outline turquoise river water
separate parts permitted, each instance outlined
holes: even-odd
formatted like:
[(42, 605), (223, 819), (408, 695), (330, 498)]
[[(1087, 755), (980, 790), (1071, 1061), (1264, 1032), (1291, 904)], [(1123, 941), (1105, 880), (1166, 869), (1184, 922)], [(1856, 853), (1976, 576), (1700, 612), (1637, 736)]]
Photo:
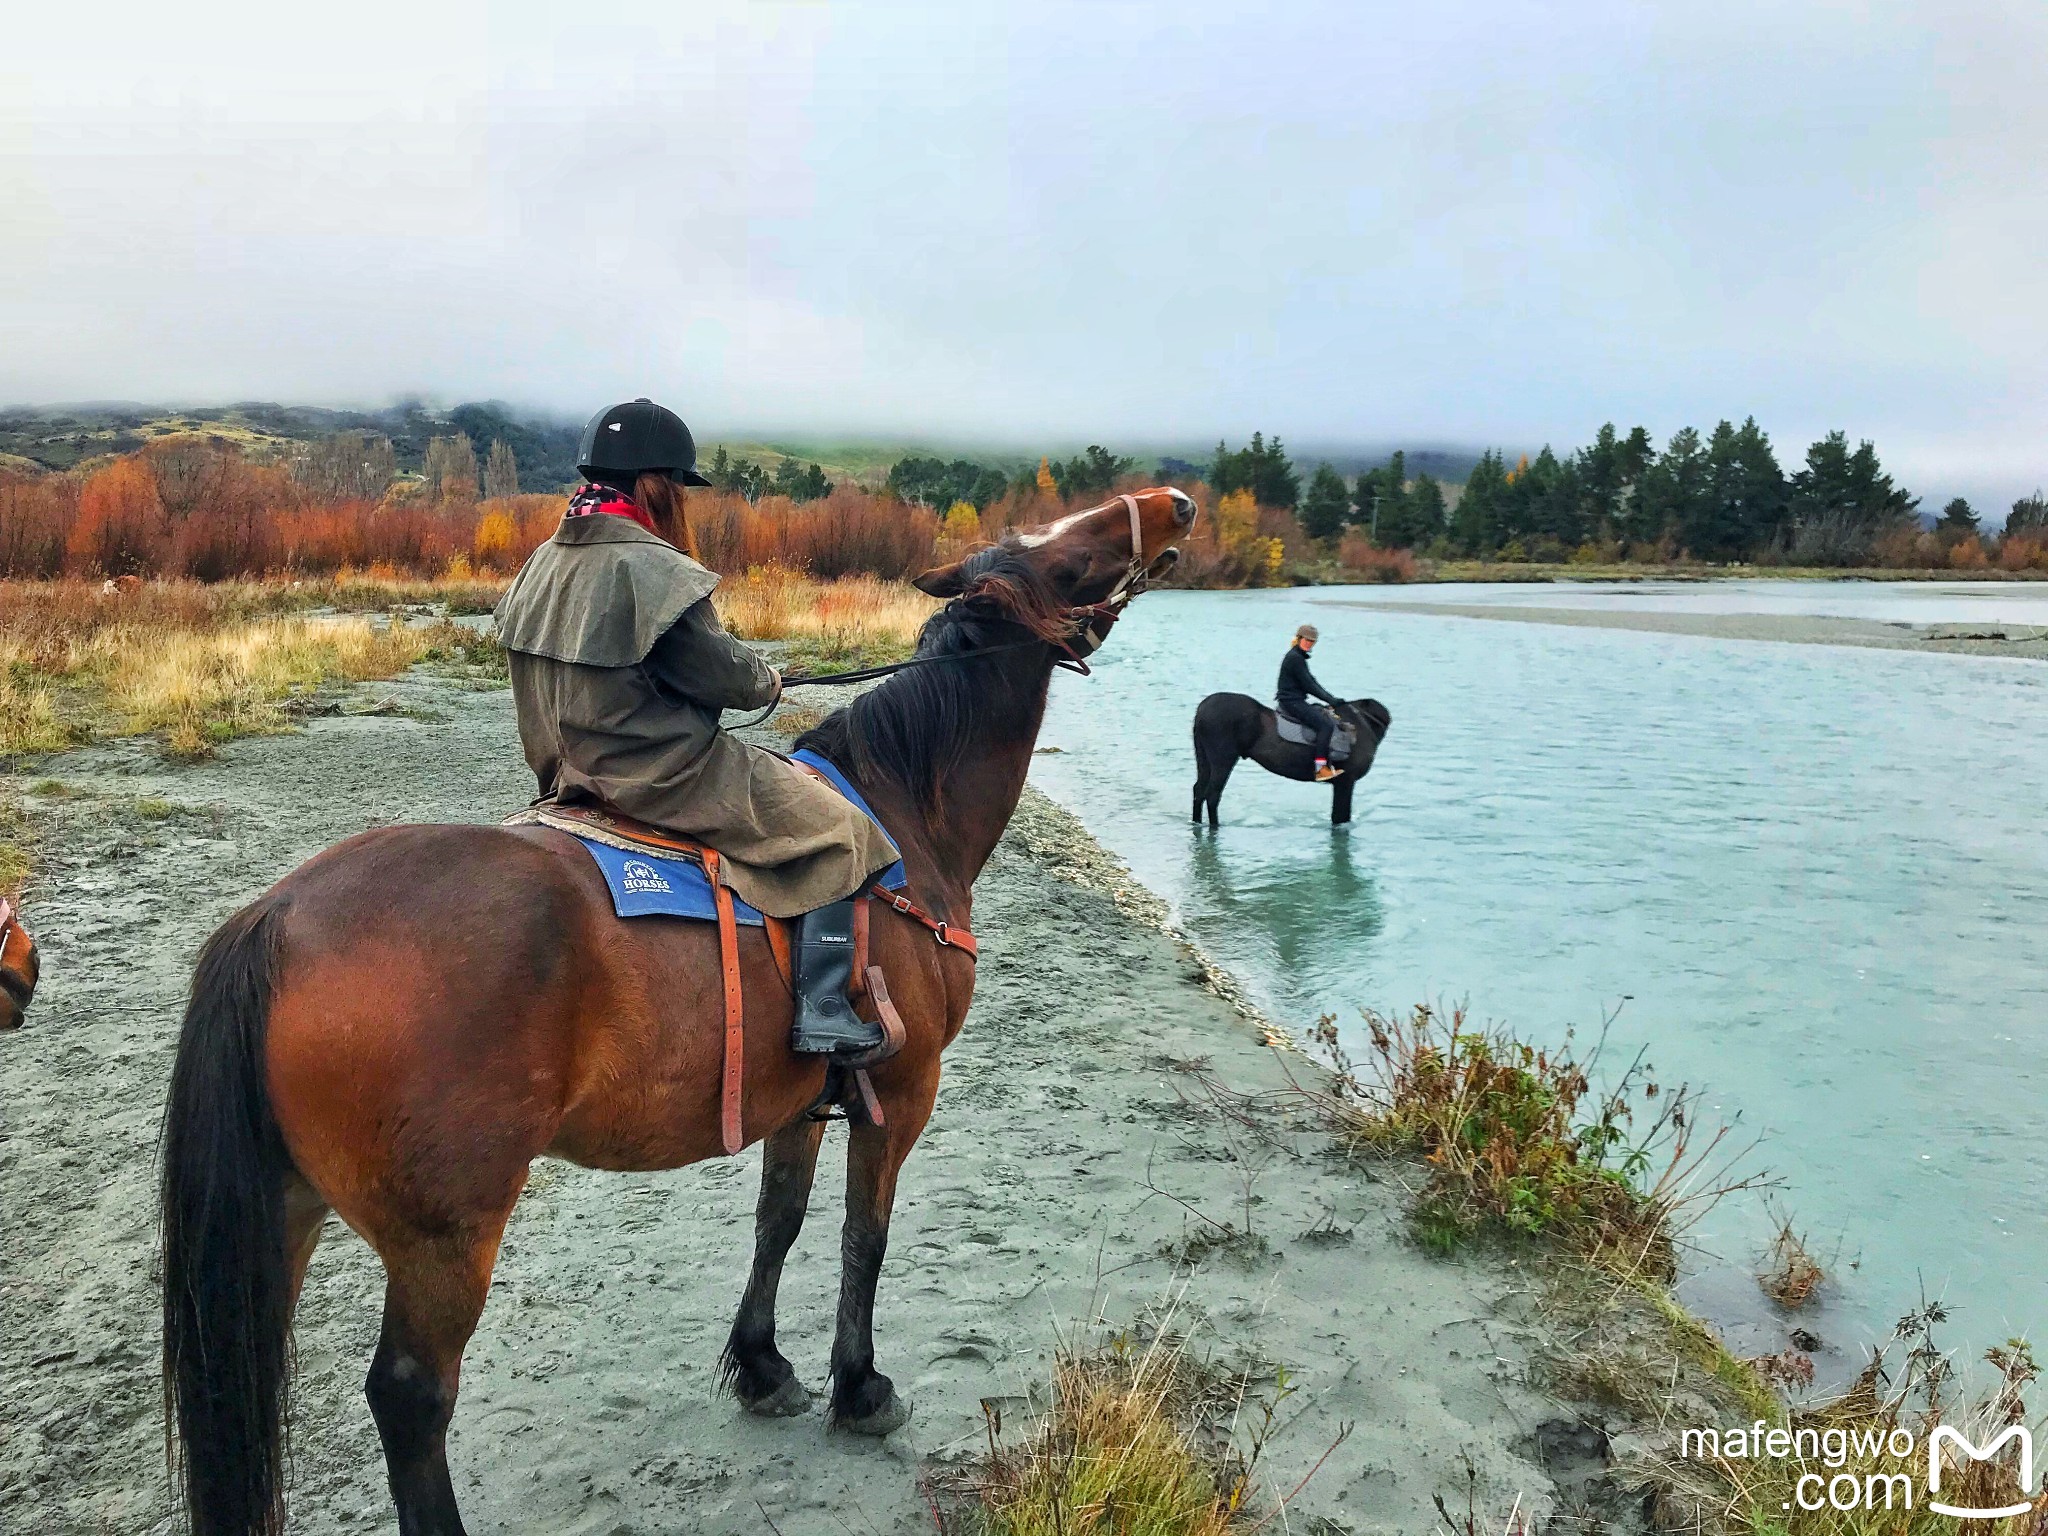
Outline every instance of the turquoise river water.
[[(1706, 1088), (1709, 1112), (1763, 1143), (1747, 1164), (1784, 1177), (1780, 1201), (1834, 1263), (1826, 1330), (1845, 1347), (1878, 1337), (1923, 1294), (1948, 1300), (1947, 1342), (1965, 1356), (2048, 1322), (2048, 950), (2048, 666), (2038, 662), (1448, 617), (1345, 606), (1387, 600), (1825, 614), (1872, 619), (2048, 622), (2048, 589), (1761, 583), (1692, 588), (1388, 588), (1148, 595), (1119, 625), (1092, 680), (1059, 675), (1034, 777), (1174, 906), (1178, 920), (1286, 1027), (1424, 1000), (1458, 1001), (1538, 1042), (1591, 1037), (1618, 1006), (1603, 1062), (1614, 1071), (1645, 1046), (1661, 1080)], [(1239, 765), (1216, 833), (1190, 829), (1191, 717), (1204, 694), (1229, 689), (1268, 699), (1286, 639), (1304, 618), (1323, 630), (1314, 668), (1335, 692), (1383, 700), (1394, 721), (1347, 830), (1328, 825), (1327, 792)], [(1695, 1282), (1735, 1310), (1768, 1231), (1761, 1200), (1729, 1200), (1699, 1227)]]

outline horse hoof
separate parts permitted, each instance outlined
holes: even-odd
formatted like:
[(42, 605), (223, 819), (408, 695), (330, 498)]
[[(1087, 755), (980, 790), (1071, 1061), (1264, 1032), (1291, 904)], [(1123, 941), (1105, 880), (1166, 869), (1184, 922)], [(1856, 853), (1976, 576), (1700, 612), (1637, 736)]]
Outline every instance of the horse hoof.
[(776, 1390), (760, 1400), (746, 1405), (749, 1412), (763, 1417), (794, 1417), (807, 1413), (812, 1405), (811, 1393), (792, 1375), (784, 1381)]
[(907, 1424), (912, 1416), (912, 1405), (893, 1389), (886, 1401), (877, 1409), (865, 1415), (840, 1417), (838, 1427), (852, 1433), (879, 1438), (889, 1435)]

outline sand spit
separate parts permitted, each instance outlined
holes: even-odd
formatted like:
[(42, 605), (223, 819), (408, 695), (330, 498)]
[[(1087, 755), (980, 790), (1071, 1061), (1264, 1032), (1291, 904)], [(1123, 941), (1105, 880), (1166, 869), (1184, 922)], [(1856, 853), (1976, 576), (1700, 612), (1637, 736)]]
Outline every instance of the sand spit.
[[(985, 1404), (1006, 1405), (1014, 1425), (1058, 1338), (1098, 1316), (1122, 1325), (1172, 1298), (1206, 1354), (1290, 1371), (1299, 1389), (1267, 1454), (1267, 1487), (1290, 1488), (1349, 1425), (1355, 1426), (1290, 1510), (1289, 1527), (1327, 1532), (1417, 1532), (1435, 1525), (1435, 1494), (1463, 1513), (1468, 1464), (1477, 1471), (1481, 1527), (1498, 1529), (1516, 1501), (1540, 1523), (1558, 1497), (1538, 1447), (1580, 1444), (1553, 1426), (1569, 1414), (1527, 1384), (1539, 1336), (1522, 1270), (1503, 1258), (1439, 1263), (1404, 1238), (1399, 1184), (1333, 1166), (1315, 1137), (1219, 1114), (1201, 1074), (1246, 1092), (1278, 1087), (1303, 1061), (1272, 1050), (1074, 819), (1033, 793), (979, 888), (975, 925), (986, 946), (979, 992), (926, 1138), (906, 1170), (877, 1313), (879, 1360), (917, 1404), (913, 1423), (882, 1444), (828, 1432), (821, 1419), (755, 1421), (718, 1392), (715, 1361), (747, 1263), (758, 1154), (662, 1175), (613, 1175), (544, 1163), (514, 1216), (484, 1320), (468, 1354), (450, 1456), (473, 1533), (929, 1532), (921, 1475), (982, 1443)], [(0, 1042), (0, 1525), (42, 1533), (170, 1531), (156, 1365), (152, 1192), (154, 1140), (191, 958), (225, 914), (317, 849), (379, 821), (491, 819), (529, 794), (506, 694), (418, 676), (357, 693), (378, 712), (314, 720), (301, 737), (237, 742), (212, 764), (174, 771), (133, 742), (79, 751), (42, 768), (72, 792), (32, 794), (45, 863), (30, 911), (46, 950), (45, 986), (27, 1029)], [(316, 1258), (299, 1321), (292, 1530), (311, 1533), (390, 1529), (382, 1463), (361, 1389), (377, 1326), (381, 1273), (363, 1243), (337, 1228)], [(783, 1282), (782, 1345), (814, 1387), (823, 1382), (833, 1307), (843, 1139), (832, 1136), (808, 1227)], [(1185, 1262), (1211, 1221), (1253, 1234)]]
[(2034, 625), (2003, 623), (1909, 625), (1849, 618), (1771, 614), (1706, 614), (1482, 605), (1478, 604), (1345, 601), (1329, 604), (1396, 614), (1413, 614), (1653, 632), (1718, 638), (1824, 644), (2048, 659), (2048, 631)]

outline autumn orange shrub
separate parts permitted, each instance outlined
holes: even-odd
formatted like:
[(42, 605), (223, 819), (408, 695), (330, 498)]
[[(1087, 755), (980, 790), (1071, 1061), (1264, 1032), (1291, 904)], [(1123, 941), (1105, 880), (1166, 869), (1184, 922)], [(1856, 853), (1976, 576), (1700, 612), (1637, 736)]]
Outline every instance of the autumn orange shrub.
[[(565, 502), (559, 495), (434, 498), (419, 481), (401, 481), (376, 500), (317, 494), (283, 465), (259, 462), (228, 446), (195, 435), (165, 439), (81, 474), (0, 473), (0, 577), (182, 576), (211, 582), (284, 571), (309, 577), (382, 568), (392, 576), (499, 575), (512, 571), (558, 528)], [(752, 503), (731, 492), (693, 490), (685, 511), (701, 560), (722, 572), (776, 565), (825, 581), (855, 574), (902, 580), (941, 562), (990, 539), (1055, 520), (1074, 508), (1059, 496), (1048, 473), (1010, 490), (982, 510), (960, 502), (943, 513), (850, 483), (806, 504), (771, 495)], [(1203, 517), (1185, 547), (1194, 583), (1223, 586), (1277, 582), (1285, 563), (1308, 549), (1291, 514), (1239, 499), (1222, 525), (1206, 487), (1195, 486)]]
[(159, 570), (168, 551), (168, 527), (153, 474), (139, 458), (122, 458), (92, 474), (81, 487), (77, 514), (68, 536), (66, 568), (73, 571), (100, 571), (108, 574), (139, 573)]
[(1369, 581), (1397, 583), (1416, 580), (1417, 568), (1415, 556), (1409, 550), (1380, 548), (1364, 533), (1355, 530), (1345, 534), (1339, 546), (1338, 561), (1344, 569)]
[(2035, 535), (2023, 533), (2004, 537), (1999, 543), (1998, 564), (2007, 571), (2022, 571), (2030, 569), (2048, 569), (2048, 542)]
[(48, 577), (60, 574), (65, 567), (71, 530), (78, 511), (79, 481), (71, 476), (0, 474), (0, 573), (31, 577)]

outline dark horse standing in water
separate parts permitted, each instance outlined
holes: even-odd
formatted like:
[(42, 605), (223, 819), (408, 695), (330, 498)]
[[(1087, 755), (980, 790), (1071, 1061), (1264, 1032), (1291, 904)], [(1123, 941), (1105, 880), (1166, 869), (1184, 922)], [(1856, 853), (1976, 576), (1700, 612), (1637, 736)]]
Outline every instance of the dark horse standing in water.
[[(1314, 747), (1284, 740), (1278, 735), (1276, 710), (1240, 693), (1215, 693), (1204, 699), (1196, 711), (1192, 735), (1198, 771), (1193, 790), (1192, 821), (1201, 822), (1205, 807), (1209, 825), (1216, 826), (1221, 795), (1239, 759), (1248, 757), (1270, 772), (1293, 780), (1315, 781)], [(1351, 819), (1354, 786), (1369, 770), (1390, 723), (1390, 713), (1377, 699), (1355, 699), (1334, 709), (1341, 723), (1357, 728), (1350, 756), (1339, 765), (1339, 776), (1332, 781), (1332, 824), (1347, 824)]]
[[(674, 1168), (721, 1154), (722, 973), (716, 925), (652, 917), (620, 922), (593, 859), (570, 836), (543, 828), (424, 824), (370, 831), (317, 856), (226, 922), (201, 951), (173, 1073), (162, 1152), (163, 1300), (167, 1383), (195, 1536), (274, 1536), (284, 1522), (283, 1440), (290, 1318), (327, 1212), (336, 1211), (381, 1257), (387, 1276), (382, 1329), (366, 1386), (404, 1536), (458, 1536), (463, 1530), (444, 1452), (464, 1350), (484, 1306), (501, 1235), (536, 1155), (631, 1172)], [(1055, 661), (1088, 651), (1108, 625), (1104, 604), (1170, 563), (1196, 509), (1183, 492), (1155, 488), (1061, 520), (919, 577), (922, 590), (948, 600), (920, 635), (919, 656), (948, 659), (901, 672), (801, 739), (847, 771), (903, 854), (910, 899), (937, 921), (968, 928), (972, 888), (1022, 793)], [(830, 1411), (845, 1429), (885, 1435), (909, 1415), (872, 1353), (872, 1311), (899, 1171), (932, 1111), (943, 1049), (961, 1029), (975, 982), (974, 959), (916, 922), (876, 908), (870, 942), (908, 1034), (903, 1050), (871, 1071), (885, 1123), (851, 1126)], [(823, 1125), (806, 1115), (824, 1087), (824, 1063), (788, 1050), (793, 1007), (762, 929), (742, 929), (745, 1141), (765, 1140), (754, 1263), (723, 1355), (729, 1381), (746, 1406), (776, 1416), (804, 1411), (810, 1397), (775, 1343), (775, 1304), (782, 1265), (804, 1219)]]

